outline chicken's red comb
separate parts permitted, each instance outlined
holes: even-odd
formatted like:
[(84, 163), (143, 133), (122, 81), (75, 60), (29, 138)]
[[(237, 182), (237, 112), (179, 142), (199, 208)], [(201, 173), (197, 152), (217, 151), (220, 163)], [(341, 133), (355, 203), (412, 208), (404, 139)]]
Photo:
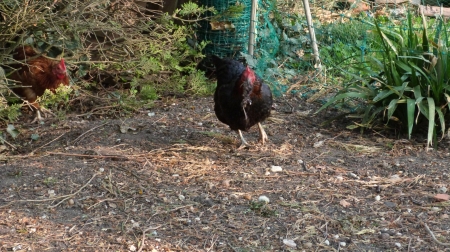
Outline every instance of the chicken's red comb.
[(65, 62), (63, 58), (61, 58), (60, 62), (59, 66), (60, 65), (61, 70), (66, 70)]

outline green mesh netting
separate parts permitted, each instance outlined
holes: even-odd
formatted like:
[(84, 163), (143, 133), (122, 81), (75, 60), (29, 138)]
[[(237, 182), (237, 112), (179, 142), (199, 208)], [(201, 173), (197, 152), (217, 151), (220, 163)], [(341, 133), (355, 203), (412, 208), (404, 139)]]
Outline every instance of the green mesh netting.
[[(199, 0), (200, 4), (207, 6), (212, 6), (219, 12), (215, 16), (211, 13), (206, 15), (210, 17), (216, 17), (209, 21), (204, 21), (200, 23), (201, 27), (197, 31), (198, 40), (202, 41), (205, 40), (210, 42), (206, 47), (204, 53), (207, 54), (214, 54), (223, 57), (237, 58), (241, 57), (240, 52), (248, 52), (249, 29), (251, 12), (251, 0)], [(217, 29), (213, 30), (212, 22), (215, 22)]]
[[(280, 43), (276, 29), (272, 23), (270, 15), (276, 10), (275, 1), (271, 0), (258, 0), (257, 19), (256, 19), (254, 35), (255, 35), (254, 56), (248, 55), (248, 48), (250, 32), (249, 30), (251, 19), (251, 0), (200, 0), (200, 4), (208, 6), (212, 6), (218, 11), (218, 15), (207, 14), (214, 19), (212, 20), (200, 22), (200, 27), (197, 31), (198, 40), (202, 41), (205, 40), (211, 42), (205, 47), (204, 54), (214, 54), (223, 57), (228, 57), (236, 59), (240, 59), (245, 58), (248, 64), (254, 68), (258, 75), (263, 76), (264, 80), (272, 86), (273, 93), (277, 96), (284, 92), (286, 88), (279, 84), (277, 80), (277, 75), (271, 69), (276, 68), (277, 64), (274, 59), (279, 52)], [(220, 30), (212, 30), (214, 21)], [(244, 8), (236, 11), (236, 6), (241, 6)], [(233, 27), (230, 28), (231, 23)]]
[(420, 2), (422, 5), (439, 6), (442, 4), (444, 8), (445, 7), (450, 7), (450, 0), (420, 0)]

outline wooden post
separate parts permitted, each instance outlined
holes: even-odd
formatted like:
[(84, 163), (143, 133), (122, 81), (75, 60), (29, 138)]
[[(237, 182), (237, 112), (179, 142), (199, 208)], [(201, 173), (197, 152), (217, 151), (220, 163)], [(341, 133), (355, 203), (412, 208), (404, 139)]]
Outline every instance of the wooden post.
[(315, 68), (320, 69), (322, 68), (320, 59), (319, 54), (318, 46), (317, 45), (317, 41), (315, 36), (315, 32), (312, 21), (312, 16), (310, 10), (309, 4), (309, 0), (303, 0), (303, 3), (307, 20), (307, 22), (310, 34), (312, 48), (313, 50), (313, 54), (315, 62)]
[(256, 31), (255, 26), (256, 21), (257, 3), (258, 0), (252, 0), (251, 13), (250, 25), (249, 30), (249, 34), (248, 51), (249, 55), (252, 55), (252, 57), (254, 53), (255, 35)]

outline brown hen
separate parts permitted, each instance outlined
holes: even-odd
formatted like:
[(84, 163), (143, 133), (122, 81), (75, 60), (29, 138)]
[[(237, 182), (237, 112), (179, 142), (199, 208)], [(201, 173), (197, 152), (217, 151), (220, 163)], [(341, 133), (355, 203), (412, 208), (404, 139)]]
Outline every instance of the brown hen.
[(61, 85), (69, 85), (69, 80), (64, 59), (56, 60), (41, 56), (30, 46), (25, 45), (17, 48), (14, 52), (13, 59), (23, 62), (20, 64), (16, 64), (12, 65), (12, 68), (16, 69), (9, 77), (9, 78), (18, 82), (19, 87), (12, 88), (12, 91), (22, 98), (30, 103), (36, 110), (36, 117), (32, 122), (38, 122), (43, 121), (41, 114), (43, 110), (36, 101), (39, 96), (43, 95), (46, 89), (48, 89), (54, 93), (57, 88)]

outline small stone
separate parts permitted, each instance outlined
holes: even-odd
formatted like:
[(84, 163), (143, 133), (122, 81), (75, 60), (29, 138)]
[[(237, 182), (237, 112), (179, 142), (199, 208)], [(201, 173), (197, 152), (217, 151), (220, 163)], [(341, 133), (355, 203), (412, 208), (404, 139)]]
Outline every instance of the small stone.
[(185, 201), (185, 196), (184, 196), (180, 194), (181, 195), (178, 195), (179, 200), (183, 201), (184, 199)]
[(319, 141), (313, 144), (314, 149), (315, 148), (318, 148), (322, 146), (323, 146), (324, 142), (325, 141)]
[(333, 235), (334, 240), (335, 239), (338, 239), (339, 237), (339, 235), (335, 234), (337, 235)]
[(330, 244), (329, 240), (325, 240), (324, 242), (327, 246), (328, 245)]
[(378, 194), (375, 198), (376, 201), (380, 201), (381, 198)]
[(132, 252), (136, 251), (137, 247), (136, 249), (136, 246), (132, 245), (129, 246), (129, 251), (133, 251)]
[(435, 212), (437, 212), (441, 210), (439, 207), (432, 207), (431, 210)]
[(232, 194), (229, 195), (230, 199), (235, 199), (233, 200), (238, 199), (238, 195), (232, 193)]
[(339, 244), (341, 247), (345, 247), (346, 246), (346, 242), (340, 242)]
[(396, 242), (395, 245), (399, 248), (403, 247), (402, 246), (400, 243)]
[(336, 180), (339, 182), (341, 182), (345, 179), (340, 175), (338, 175), (337, 177), (336, 175)]
[(48, 190), (49, 197), (54, 197), (55, 195), (55, 191), (53, 190)]
[(287, 239), (283, 239), (283, 244), (287, 245), (286, 246), (294, 248), (298, 246), (297, 245), (293, 240)]
[(270, 200), (267, 196), (261, 195), (258, 199), (258, 201), (268, 203), (270, 202)]
[(282, 167), (278, 166), (271, 166), (271, 172), (275, 172), (273, 173), (277, 172), (281, 172), (283, 170)]
[(400, 178), (400, 176), (396, 174), (393, 175), (389, 178), (392, 180), (399, 180)]
[(311, 242), (307, 242), (303, 245), (307, 248), (312, 248), (313, 244)]
[(223, 186), (226, 187), (230, 187), (230, 180), (223, 180), (222, 183)]
[(349, 176), (353, 178), (360, 179), (358, 178), (360, 177), (355, 174), (351, 172), (347, 174), (349, 175)]
[(68, 204), (70, 205), (74, 205), (74, 200), (73, 199), (69, 199)]
[(397, 206), (397, 204), (393, 202), (387, 201), (383, 203), (388, 207), (393, 208)]
[(447, 192), (447, 188), (445, 187), (440, 187), (438, 190), (439, 193), (444, 194)]
[(381, 233), (380, 238), (384, 240), (391, 238), (389, 237), (391, 236), (387, 233)]
[(150, 112), (149, 111), (148, 116), (151, 117), (155, 116), (155, 112)]
[(99, 168), (99, 172), (102, 172), (100, 173), (104, 172), (104, 168)]

